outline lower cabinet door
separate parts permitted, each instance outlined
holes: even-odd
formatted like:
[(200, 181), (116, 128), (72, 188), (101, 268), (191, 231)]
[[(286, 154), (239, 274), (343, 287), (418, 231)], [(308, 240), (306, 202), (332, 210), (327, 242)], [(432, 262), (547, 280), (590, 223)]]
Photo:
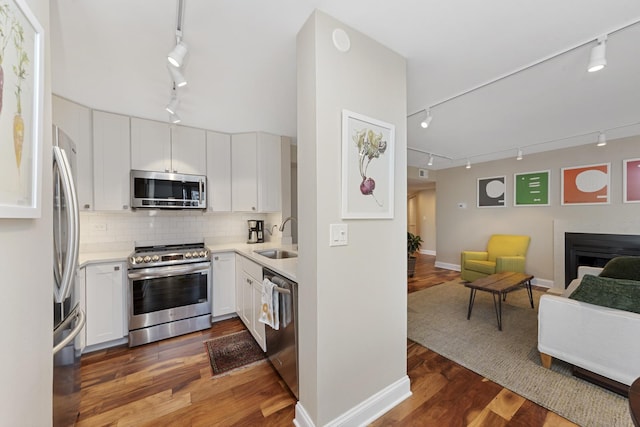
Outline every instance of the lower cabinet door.
[(125, 268), (124, 263), (106, 263), (104, 264), (91, 264), (86, 267), (86, 290), (85, 294), (86, 302), (86, 346), (98, 344), (125, 337), (125, 309), (124, 298)]
[(266, 351), (265, 324), (259, 321), (262, 309), (262, 284), (259, 282), (254, 280), (253, 285), (253, 320), (252, 333), (254, 337), (263, 350)]

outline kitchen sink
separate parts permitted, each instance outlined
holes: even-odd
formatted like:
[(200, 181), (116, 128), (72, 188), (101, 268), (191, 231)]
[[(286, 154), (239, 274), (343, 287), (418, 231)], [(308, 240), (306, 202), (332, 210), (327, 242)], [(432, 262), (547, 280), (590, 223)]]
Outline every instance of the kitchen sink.
[(266, 249), (262, 250), (257, 250), (253, 252), (271, 259), (279, 259), (294, 258), (298, 256), (296, 252), (280, 249)]

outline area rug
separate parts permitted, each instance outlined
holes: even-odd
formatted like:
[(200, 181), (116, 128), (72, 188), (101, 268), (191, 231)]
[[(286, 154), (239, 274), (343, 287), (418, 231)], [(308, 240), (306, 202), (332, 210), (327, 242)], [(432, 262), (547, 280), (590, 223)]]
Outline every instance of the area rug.
[(225, 374), (240, 368), (247, 367), (265, 360), (265, 354), (247, 329), (243, 331), (206, 341), (204, 344), (208, 354), (212, 371), (214, 377)]
[(570, 365), (554, 359), (551, 370), (542, 367), (537, 349), (537, 306), (542, 292), (534, 290), (534, 301), (536, 309), (531, 309), (526, 290), (511, 291), (502, 305), (502, 331), (498, 331), (492, 296), (489, 292), (477, 291), (470, 321), (466, 319), (469, 299), (469, 289), (457, 280), (408, 294), (408, 338), (504, 387), (562, 416), (581, 426), (633, 426), (629, 412), (627, 399), (590, 383), (572, 376)]

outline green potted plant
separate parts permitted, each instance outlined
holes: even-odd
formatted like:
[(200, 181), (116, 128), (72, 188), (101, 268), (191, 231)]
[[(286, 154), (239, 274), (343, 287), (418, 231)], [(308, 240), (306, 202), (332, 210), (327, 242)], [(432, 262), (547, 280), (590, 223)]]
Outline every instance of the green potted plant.
[(412, 255), (419, 250), (423, 241), (419, 235), (415, 235), (409, 232), (407, 233), (408, 251), (408, 277), (413, 277), (414, 273), (415, 273), (416, 257)]

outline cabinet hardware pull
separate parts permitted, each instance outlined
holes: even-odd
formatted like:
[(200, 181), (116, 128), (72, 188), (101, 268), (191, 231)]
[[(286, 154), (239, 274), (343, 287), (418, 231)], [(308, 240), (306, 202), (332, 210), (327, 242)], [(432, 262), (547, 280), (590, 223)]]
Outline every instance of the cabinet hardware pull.
[(114, 271), (119, 271), (120, 269), (120, 267), (118, 266), (114, 266)]

